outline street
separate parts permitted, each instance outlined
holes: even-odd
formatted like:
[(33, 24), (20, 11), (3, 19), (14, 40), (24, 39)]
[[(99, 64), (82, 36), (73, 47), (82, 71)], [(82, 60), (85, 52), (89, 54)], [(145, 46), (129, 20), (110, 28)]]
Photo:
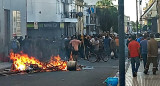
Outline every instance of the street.
[(87, 66), (92, 66), (93, 68), (94, 69), (89, 69), (78, 71), (66, 71), (48, 72), (41, 73), (27, 74), (20, 74), (5, 76), (0, 76), (0, 86), (107, 86), (102, 82), (108, 77), (114, 77), (118, 69), (118, 60), (114, 60), (110, 59), (108, 62), (104, 62), (102, 61), (95, 63), (91, 63), (85, 60), (79, 60), (79, 64)]

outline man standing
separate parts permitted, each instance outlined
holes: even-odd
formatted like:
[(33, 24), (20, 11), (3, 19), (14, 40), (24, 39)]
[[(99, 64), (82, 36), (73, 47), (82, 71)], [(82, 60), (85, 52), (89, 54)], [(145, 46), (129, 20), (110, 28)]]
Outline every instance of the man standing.
[(133, 77), (136, 77), (137, 75), (138, 70), (140, 65), (139, 54), (140, 56), (139, 52), (140, 54), (140, 45), (136, 40), (135, 42), (136, 36), (134, 35), (132, 35), (131, 39), (133, 40), (129, 43), (128, 48), (128, 54), (130, 55), (127, 55), (131, 58), (131, 62), (132, 70)]
[[(115, 37), (113, 35), (110, 43), (111, 52), (115, 53), (114, 54), (114, 57), (117, 58), (118, 58), (116, 51), (116, 46)], [(111, 58), (113, 59), (112, 55)]]
[(111, 55), (110, 50), (110, 43), (111, 39), (109, 39), (109, 35), (107, 35), (106, 37), (105, 35), (104, 44), (104, 49), (108, 57), (108, 58), (111, 56), (110, 53)]
[(131, 36), (129, 36), (127, 40), (126, 46), (128, 47), (128, 43), (129, 44), (131, 40)]
[(79, 51), (78, 47), (81, 43), (81, 41), (76, 39), (78, 38), (76, 37), (74, 37), (73, 40), (70, 41), (70, 45), (71, 44), (73, 49), (72, 50), (73, 60), (76, 61), (77, 61), (78, 55), (78, 49)]
[(115, 39), (116, 45), (116, 52), (118, 56), (119, 54), (119, 38), (118, 35)]
[(18, 40), (17, 41), (17, 36), (14, 36), (14, 37), (11, 42), (11, 48), (15, 54), (16, 53), (17, 53), (20, 47), (20, 44)]
[(96, 61), (94, 62), (99, 62), (100, 60), (100, 56), (99, 52), (100, 54), (99, 49), (99, 41), (97, 37), (95, 37), (94, 46), (94, 52), (96, 53), (97, 57)]
[(154, 35), (152, 34), (150, 34), (150, 40), (148, 42), (148, 48), (147, 46), (148, 50), (148, 53), (147, 62), (144, 72), (146, 75), (148, 72), (150, 63), (153, 63), (153, 70), (152, 70), (154, 75), (156, 75), (156, 71), (158, 63), (157, 65), (158, 48), (158, 42), (154, 39)]
[(148, 40), (147, 39), (147, 35), (146, 36), (145, 34), (143, 38), (145, 39), (141, 41), (140, 44), (141, 48), (140, 46), (141, 55), (143, 59), (144, 67), (145, 68), (147, 60), (147, 51), (148, 53), (147, 48), (147, 44)]
[(71, 39), (72, 38), (68, 37), (64, 39), (65, 49), (65, 53), (67, 57), (68, 60), (70, 57), (70, 48), (69, 43)]

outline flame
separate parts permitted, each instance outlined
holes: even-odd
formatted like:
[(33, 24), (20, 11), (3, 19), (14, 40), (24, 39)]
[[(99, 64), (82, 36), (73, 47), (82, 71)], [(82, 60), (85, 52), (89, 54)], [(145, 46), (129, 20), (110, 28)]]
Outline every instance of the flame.
[(15, 70), (19, 71), (23, 71), (27, 69), (27, 66), (31, 66), (29, 65), (34, 64), (38, 65), (39, 68), (44, 69), (50, 68), (53, 67), (58, 67), (60, 71), (61, 70), (67, 70), (67, 62), (66, 61), (62, 61), (59, 55), (54, 57), (52, 56), (49, 62), (50, 63), (44, 64), (46, 63), (41, 62), (37, 59), (36, 58), (31, 56), (30, 58), (27, 54), (22, 53), (24, 52), (19, 53), (15, 53), (11, 52), (10, 55), (10, 59), (12, 60), (15, 67), (14, 71)]
[(48, 64), (47, 63), (47, 67), (56, 67), (56, 66), (61, 70), (67, 70), (67, 62), (61, 61), (61, 59), (59, 55), (54, 57), (52, 56)]

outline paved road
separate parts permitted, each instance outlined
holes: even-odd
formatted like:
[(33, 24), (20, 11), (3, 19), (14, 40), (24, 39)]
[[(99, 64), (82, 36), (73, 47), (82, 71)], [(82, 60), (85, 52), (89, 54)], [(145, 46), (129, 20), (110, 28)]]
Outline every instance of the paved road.
[[(79, 64), (87, 66), (92, 66), (95, 68), (90, 70), (72, 71), (62, 71), (54, 72), (38, 73), (32, 74), (16, 75), (4, 76), (0, 76), (0, 86), (106, 86), (103, 82), (107, 77), (111, 77), (115, 76), (116, 73), (118, 69), (118, 60), (113, 60), (111, 59), (107, 62), (91, 63), (87, 61), (83, 60), (81, 60), (80, 59)], [(125, 47), (125, 56), (127, 56), (127, 47)]]
[(17, 75), (4, 76), (0, 76), (0, 86), (107, 86), (102, 82), (108, 77), (113, 77), (116, 73), (118, 69), (118, 60), (113, 60), (111, 59), (107, 62), (91, 63), (87, 61), (81, 60), (80, 60), (79, 64), (85, 65), (88, 66), (92, 66), (95, 68), (91, 70), (73, 71), (63, 71), (55, 72), (37, 73), (33, 74)]

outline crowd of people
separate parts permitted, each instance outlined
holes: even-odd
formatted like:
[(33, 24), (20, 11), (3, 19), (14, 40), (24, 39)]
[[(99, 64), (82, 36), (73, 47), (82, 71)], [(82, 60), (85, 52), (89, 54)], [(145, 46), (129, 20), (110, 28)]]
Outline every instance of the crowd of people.
[(89, 60), (90, 56), (89, 58), (90, 53), (92, 53), (96, 54), (95, 58), (96, 58), (95, 62), (100, 62), (98, 61), (102, 60), (104, 61), (102, 57), (101, 59), (102, 54), (105, 54), (107, 58), (109, 58), (113, 59), (118, 58), (118, 57), (117, 53), (118, 55), (119, 42), (118, 35), (116, 36), (112, 34), (98, 34), (100, 35), (95, 35), (91, 36), (89, 35), (79, 36), (81, 35), (77, 36), (67, 37), (65, 39), (65, 47), (67, 58), (70, 58), (71, 53), (72, 53), (73, 59), (77, 61), (78, 54), (80, 56), (78, 57), (86, 60)]
[(102, 60), (104, 59), (99, 57), (101, 57), (101, 55), (105, 53), (108, 58), (113, 58), (111, 59), (118, 58), (118, 52), (119, 42), (118, 35), (116, 36), (112, 34), (106, 33), (104, 34), (96, 34), (92, 36), (88, 35), (80, 36), (82, 35), (74, 35), (70, 37), (62, 37), (61, 39), (57, 40), (56, 41), (50, 38), (46, 38), (40, 37), (34, 38), (26, 36), (24, 40), (23, 37), (16, 38), (18, 37), (16, 36), (14, 37), (10, 44), (10, 48), (12, 49), (14, 53), (18, 53), (18, 52), (22, 51), (30, 56), (34, 56), (39, 59), (42, 58), (47, 58), (53, 55), (55, 56), (56, 55), (60, 54), (60, 56), (65, 58), (65, 56), (67, 60), (69, 60), (72, 54), (73, 60), (77, 61), (77, 58), (81, 58), (87, 60), (89, 60), (89, 56), (91, 52), (92, 53), (96, 54), (96, 58), (95, 62), (99, 62), (102, 59)]
[(156, 71), (158, 70), (158, 61), (159, 63), (158, 56), (158, 43), (155, 39), (155, 35), (157, 39), (158, 38), (159, 38), (159, 36), (157, 37), (155, 34), (148, 34), (146, 33), (143, 35), (140, 34), (139, 36), (133, 35), (130, 36), (127, 41), (126, 46), (128, 46), (128, 57), (131, 58), (131, 64), (133, 77), (136, 77), (137, 75), (138, 70), (140, 65), (140, 61), (141, 59), (143, 60), (144, 70), (144, 74), (148, 74), (149, 67), (150, 63), (153, 63), (153, 68), (152, 70), (154, 75), (156, 75)]
[[(85, 60), (89, 60), (89, 55), (92, 53), (96, 54), (95, 58), (96, 58), (95, 62), (99, 62), (101, 60), (105, 61), (103, 60), (105, 59), (101, 58), (104, 53), (107, 58), (115, 59), (118, 58), (119, 50), (119, 40), (118, 35), (111, 34), (107, 33), (103, 34), (96, 34), (92, 36), (88, 35), (80, 36), (82, 35), (74, 35), (70, 37), (63, 37), (58, 41), (55, 42), (55, 40), (46, 38), (38, 37), (34, 39), (30, 37), (27, 36), (26, 35), (24, 40), (23, 37), (16, 38), (18, 37), (16, 35), (12, 41), (11, 40), (10, 46), (11, 50), (15, 53), (22, 51), (30, 56), (34, 56), (39, 59), (43, 58), (47, 58), (46, 59), (53, 55), (54, 56), (60, 54), (60, 56), (64, 57), (68, 60), (71, 59), (75, 61), (77, 61), (78, 58), (81, 58)], [(156, 74), (156, 72), (158, 69), (158, 42), (154, 39), (155, 36), (159, 38), (159, 36), (152, 34), (147, 34), (141, 35), (141, 34), (137, 36), (135, 35), (130, 35), (127, 40), (126, 45), (128, 48), (128, 57), (131, 58), (131, 62), (132, 70), (133, 77), (136, 77), (140, 64), (140, 59), (144, 60), (143, 61), (144, 69), (144, 74), (147, 74), (148, 72), (150, 63), (153, 63), (153, 74)]]
[[(33, 39), (33, 38), (27, 36), (26, 35), (24, 40), (23, 37), (16, 38), (18, 37), (16, 35), (12, 41), (11, 40), (10, 46), (11, 50), (15, 53), (22, 51), (30, 56), (34, 56), (39, 59), (44, 58), (51, 57), (49, 56), (55, 55), (53, 56), (60, 54), (60, 56), (64, 57), (68, 60), (71, 59), (75, 61), (77, 61), (78, 58), (81, 58), (85, 60), (89, 60), (89, 55), (92, 53), (96, 54), (96, 58), (95, 62), (99, 62), (101, 60), (105, 61), (103, 60), (105, 59), (101, 58), (104, 53), (107, 58), (115, 59), (118, 58), (119, 50), (119, 40), (118, 35), (111, 34), (107, 33), (103, 34), (96, 34), (92, 36), (88, 35), (82, 35), (84, 36), (78, 35), (74, 35), (70, 37), (62, 37), (59, 41), (51, 39), (39, 37)], [(141, 59), (143, 60), (144, 70), (144, 74), (148, 74), (149, 67), (150, 63), (153, 63), (153, 74), (156, 74), (156, 72), (158, 69), (158, 43), (155, 39), (154, 37), (159, 38), (159, 36), (154, 34), (148, 34), (140, 35), (142, 34), (138, 35), (130, 35), (127, 40), (126, 45), (128, 48), (128, 57), (131, 58), (131, 62), (132, 70), (133, 77), (136, 77), (140, 65), (140, 61)]]

